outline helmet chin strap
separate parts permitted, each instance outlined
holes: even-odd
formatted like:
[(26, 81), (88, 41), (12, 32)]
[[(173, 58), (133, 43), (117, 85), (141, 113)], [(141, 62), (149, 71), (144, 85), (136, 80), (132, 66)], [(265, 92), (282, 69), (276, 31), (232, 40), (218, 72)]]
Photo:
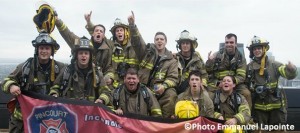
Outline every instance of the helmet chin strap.
[(264, 45), (263, 50), (264, 54), (262, 58), (261, 59), (261, 63), (260, 68), (259, 75), (263, 75), (264, 73), (264, 69), (266, 61), (265, 58), (266, 60), (266, 53), (267, 51), (265, 46)]

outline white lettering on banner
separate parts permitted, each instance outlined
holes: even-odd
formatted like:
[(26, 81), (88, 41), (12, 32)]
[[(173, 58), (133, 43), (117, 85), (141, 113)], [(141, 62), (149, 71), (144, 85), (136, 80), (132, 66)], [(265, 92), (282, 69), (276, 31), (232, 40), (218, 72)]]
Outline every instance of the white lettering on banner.
[(42, 119), (42, 118), (51, 116), (52, 117), (61, 117), (65, 118), (67, 116), (68, 112), (57, 110), (46, 110), (46, 111), (36, 114), (35, 115), (36, 119)]
[(88, 122), (89, 121), (99, 121), (105, 124), (106, 125), (118, 128), (122, 128), (120, 124), (118, 122), (111, 120), (105, 119), (98, 115), (91, 115), (85, 114), (84, 117), (84, 121)]

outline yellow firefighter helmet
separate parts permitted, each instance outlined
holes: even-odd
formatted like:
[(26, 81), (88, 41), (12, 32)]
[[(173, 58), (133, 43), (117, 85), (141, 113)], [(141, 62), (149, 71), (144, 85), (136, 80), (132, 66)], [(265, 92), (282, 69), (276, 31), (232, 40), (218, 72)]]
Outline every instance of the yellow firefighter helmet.
[(199, 113), (199, 109), (198, 104), (192, 101), (188, 101), (187, 100), (183, 101), (180, 101), (176, 103), (175, 110), (175, 115), (179, 118), (192, 118), (196, 117), (200, 115)]
[(55, 26), (55, 20), (56, 22), (55, 14), (56, 14), (52, 7), (47, 3), (45, 2), (41, 3), (39, 4), (41, 4), (37, 10), (36, 9), (37, 14), (33, 17), (33, 20), (36, 26), (38, 31), (40, 32), (43, 31), (47, 31), (45, 32), (50, 33), (54, 30)]

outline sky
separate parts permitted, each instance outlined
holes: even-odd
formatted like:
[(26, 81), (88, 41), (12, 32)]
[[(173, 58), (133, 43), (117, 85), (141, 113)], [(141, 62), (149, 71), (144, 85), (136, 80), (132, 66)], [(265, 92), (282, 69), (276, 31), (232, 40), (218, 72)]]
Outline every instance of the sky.
[[(136, 24), (145, 41), (152, 44), (154, 36), (157, 31), (163, 31), (167, 36), (168, 42), (166, 47), (173, 52), (177, 52), (175, 40), (178, 38), (181, 31), (187, 30), (198, 38), (198, 48), (196, 49), (201, 55), (205, 62), (209, 51), (217, 51), (220, 42), (224, 42), (225, 35), (232, 32), (238, 36), (238, 43), (244, 43), (246, 58), (249, 62), (249, 52), (246, 46), (249, 45), (251, 38), (255, 35), (270, 41), (270, 51), (274, 55), (276, 60), (285, 64), (290, 61), (299, 67), (300, 63), (299, 59), (300, 55), (299, 41), (300, 37), (300, 0), (198, 0), (44, 0), (54, 7), (59, 16), (65, 23), (76, 35), (90, 37), (90, 36), (84, 27), (86, 23), (83, 15), (92, 11), (92, 20), (94, 24), (102, 24), (107, 28), (106, 37), (110, 38), (112, 33), (108, 30), (113, 26), (114, 19), (119, 18), (127, 22), (127, 18), (133, 10), (136, 20)], [(1, 47), (0, 52), (0, 58), (18, 59), (25, 60), (29, 57), (33, 56), (34, 49), (30, 41), (34, 40), (38, 33), (32, 19), (36, 12), (39, 2), (36, 0), (0, 0), (0, 19), (1, 23), (0, 28), (0, 43)], [(56, 28), (52, 34), (61, 47), (55, 55), (55, 60), (70, 61), (70, 49), (59, 33)]]

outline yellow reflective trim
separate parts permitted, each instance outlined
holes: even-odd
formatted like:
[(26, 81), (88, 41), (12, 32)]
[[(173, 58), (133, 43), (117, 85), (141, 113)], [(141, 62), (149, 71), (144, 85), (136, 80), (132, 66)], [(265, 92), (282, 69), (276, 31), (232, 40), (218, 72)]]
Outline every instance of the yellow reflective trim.
[(286, 78), (287, 77), (285, 71), (285, 67), (287, 66), (283, 65), (278, 68), (279, 72), (282, 76)]
[[(281, 103), (277, 103), (275, 104), (268, 104), (264, 105), (260, 104), (255, 104), (255, 109), (261, 110), (268, 111), (275, 109), (281, 108)], [(285, 103), (283, 99), (282, 104), (282, 106), (285, 106)]]
[(237, 69), (236, 72), (239, 76), (240, 75), (245, 76), (246, 75), (246, 71), (243, 69)]
[(220, 113), (216, 112), (214, 112), (214, 118), (218, 119), (221, 115)]
[(189, 72), (185, 72), (184, 74), (184, 78), (187, 79), (189, 75)]
[(207, 86), (207, 81), (204, 77), (202, 80), (202, 84), (205, 86)]
[(116, 81), (113, 82), (113, 87), (116, 88), (118, 87), (119, 83)]
[(157, 114), (158, 115), (162, 115), (162, 113), (161, 109), (151, 109), (151, 115)]
[(216, 87), (216, 84), (214, 83), (208, 83), (208, 86), (212, 87)]
[(14, 113), (13, 111), (13, 116), (18, 119), (21, 120), (22, 120), (22, 114), (20, 109), (19, 108), (15, 108)]
[(234, 76), (235, 75), (235, 71), (231, 71), (226, 70), (219, 72), (215, 73), (215, 76), (219, 79), (225, 78), (224, 77), (229, 75)]
[(99, 98), (102, 98), (100, 99), (104, 100), (105, 104), (108, 104), (109, 103), (109, 99), (111, 99), (105, 94), (101, 94)]
[(132, 65), (136, 65), (138, 62), (138, 60), (132, 58), (128, 58), (124, 60), (125, 62)]
[(236, 81), (235, 85), (236, 83), (236, 85), (239, 84), (239, 79), (235, 77), (234, 77)]
[(50, 88), (52, 89), (59, 89), (61, 87), (59, 85), (55, 85)]
[(239, 113), (234, 116), (237, 117), (243, 125), (245, 122), (245, 120), (242, 114)]
[(60, 94), (56, 91), (51, 89), (49, 93), (50, 95), (55, 94), (59, 95)]
[(148, 63), (144, 60), (142, 60), (140, 64), (141, 67), (144, 67), (148, 69), (152, 70), (153, 66), (153, 64), (152, 63)]
[(145, 67), (151, 70), (152, 70), (153, 66), (154, 68), (153, 64), (149, 63), (147, 63)]
[(87, 99), (89, 101), (94, 101), (95, 97), (93, 96), (88, 96)]
[(122, 55), (118, 56), (112, 55), (112, 61), (118, 63), (123, 62), (124, 58), (124, 56)]
[(61, 27), (59, 27), (59, 30), (63, 31), (68, 27), (63, 23)]
[(173, 81), (169, 80), (165, 80), (164, 83), (168, 85), (169, 88), (175, 87), (176, 85)]
[(158, 72), (155, 74), (155, 78), (161, 79), (165, 79), (165, 77), (166, 73)]
[(3, 86), (3, 88), (2, 88), (4, 92), (8, 93), (10, 85), (14, 84), (12, 83), (17, 83), (15, 81), (11, 80), (7, 80)]
[(271, 88), (276, 88), (277, 86), (277, 82), (271, 82), (273, 83), (268, 83), (265, 85)]

